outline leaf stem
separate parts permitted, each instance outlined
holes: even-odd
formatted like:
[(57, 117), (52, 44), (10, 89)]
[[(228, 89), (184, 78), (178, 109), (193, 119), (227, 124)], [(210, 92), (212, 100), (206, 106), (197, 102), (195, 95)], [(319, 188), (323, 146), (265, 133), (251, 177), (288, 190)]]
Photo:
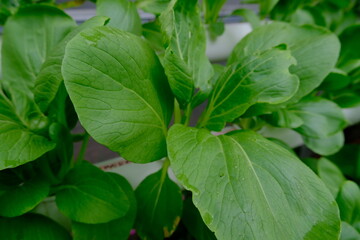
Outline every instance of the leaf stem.
[(177, 100), (175, 98), (174, 103), (174, 122), (177, 123), (181, 123), (181, 112), (179, 104)]
[(89, 142), (90, 136), (86, 131), (83, 137), (83, 143), (82, 143), (80, 151), (77, 157), (76, 161), (80, 161), (84, 159), (85, 151), (86, 153), (87, 146)]
[(191, 118), (192, 113), (192, 109), (193, 110), (191, 105), (190, 102), (187, 106), (185, 114), (185, 118), (184, 125), (187, 126), (188, 126)]
[(168, 157), (166, 157), (162, 167), (162, 170), (161, 179), (164, 179), (167, 173), (168, 169), (170, 165), (170, 159), (169, 161)]

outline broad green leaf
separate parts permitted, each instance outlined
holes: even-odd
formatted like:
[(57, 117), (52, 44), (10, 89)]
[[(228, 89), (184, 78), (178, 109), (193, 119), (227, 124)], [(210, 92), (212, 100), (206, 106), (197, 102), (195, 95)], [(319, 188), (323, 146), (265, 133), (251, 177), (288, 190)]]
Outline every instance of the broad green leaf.
[(290, 67), (290, 72), (297, 75), (300, 80), (300, 85), (296, 95), (292, 97), (291, 102), (296, 102), (303, 97), (319, 86), (322, 81), (330, 72), (333, 68), (337, 60), (340, 48), (339, 41), (335, 35), (327, 30), (322, 28), (308, 25), (302, 27), (294, 26), (290, 24), (281, 22), (273, 22), (273, 23), (257, 28), (240, 41), (234, 49), (229, 59), (229, 64), (236, 62), (239, 58), (269, 49), (280, 44), (286, 44), (292, 55), (296, 60), (297, 64)]
[(35, 82), (35, 86), (34, 90), (35, 100), (41, 110), (44, 112), (47, 110), (50, 104), (55, 98), (58, 92), (63, 79), (61, 72), (61, 67), (67, 43), (80, 32), (86, 29), (91, 27), (100, 26), (104, 25), (108, 18), (104, 17), (93, 17), (74, 29), (59, 43), (56, 46), (52, 52), (50, 52), (40, 70)]
[(78, 114), (80, 122), (94, 139), (114, 151), (119, 152), (126, 160), (144, 163), (160, 159), (166, 155), (166, 143), (165, 138), (172, 113), (173, 99), (162, 67), (152, 49), (147, 45), (145, 41), (133, 35), (114, 28), (106, 27), (98, 27), (81, 32), (69, 42), (66, 49), (62, 70), (67, 90)]
[(227, 0), (203, 0), (203, 5), (205, 13), (205, 22), (208, 23), (214, 23), (217, 21), (218, 17), (223, 5), (224, 5)]
[(321, 155), (326, 156), (334, 154), (340, 150), (343, 146), (345, 141), (344, 139), (344, 135), (342, 131), (340, 131), (332, 135), (324, 137), (318, 137), (320, 138), (314, 137), (310, 137), (303, 135), (302, 137), (306, 146), (310, 149), (316, 153)]
[(4, 27), (2, 53), (2, 76), (6, 87), (9, 85), (17, 85), (27, 90), (32, 90), (34, 86), (36, 78), (40, 71), (42, 65), (45, 61), (46, 57), (50, 54), (58, 42), (60, 42), (71, 29), (76, 26), (75, 22), (67, 15), (62, 11), (57, 8), (45, 5), (31, 5), (20, 9), (19, 11), (8, 19)]
[(56, 195), (56, 204), (61, 212), (72, 220), (83, 223), (92, 224), (104, 223), (123, 217), (129, 211), (130, 203), (129, 198), (120, 185), (104, 172), (96, 167), (86, 162), (82, 162), (69, 171)]
[(13, 240), (20, 240), (18, 239), (27, 240), (71, 240), (70, 234), (62, 227), (57, 223), (50, 219), (44, 216), (36, 214), (28, 214), (19, 217), (13, 218), (0, 218), (0, 239)]
[(167, 9), (161, 14), (159, 18), (166, 45), (165, 56), (163, 60), (163, 65), (172, 90), (175, 95), (178, 99), (180, 103), (184, 105), (190, 101), (196, 87), (203, 91), (209, 90), (210, 86), (209, 81), (213, 74), (213, 69), (205, 53), (206, 47), (206, 41), (205, 32), (197, 5), (197, 1), (176, 0), (172, 0)]
[(165, 11), (168, 5), (171, 0), (136, 0), (135, 2), (137, 7), (143, 10), (143, 11), (155, 14), (160, 14), (164, 11)]
[(343, 113), (341, 109), (336, 104), (331, 101), (318, 97), (309, 97), (304, 99), (298, 103), (291, 106), (289, 110), (297, 115), (303, 121), (303, 125), (295, 129), (296, 131), (305, 136), (310, 137), (317, 138), (328, 137), (337, 133), (343, 129), (347, 124)]
[[(138, 209), (135, 225), (136, 231), (143, 239), (156, 240), (160, 240), (170, 236), (175, 230), (181, 218), (182, 206), (182, 195), (180, 189), (173, 181), (169, 179), (166, 165), (161, 170), (149, 176), (142, 181), (135, 191), (136, 199), (137, 197)], [(168, 162), (164, 163), (168, 165)]]
[(338, 63), (338, 67), (346, 71), (349, 71), (355, 69), (355, 68), (360, 66), (360, 50), (358, 46), (359, 46), (360, 38), (360, 24), (356, 24), (358, 25), (353, 25), (347, 28), (343, 31), (339, 37), (341, 42), (341, 50), (339, 59)]
[(168, 135), (169, 155), (173, 171), (184, 187), (193, 192), (193, 202), (200, 212), (205, 222), (219, 240), (238, 239), (280, 240), (297, 239), (338, 239), (340, 232), (340, 221), (337, 206), (331, 194), (323, 183), (316, 175), (291, 153), (274, 143), (251, 131), (239, 131), (233, 132), (229, 135), (213, 136), (208, 130), (191, 128), (175, 124), (170, 130)]
[(346, 181), (342, 186), (340, 191), (339, 194), (336, 199), (340, 210), (340, 214), (342, 221), (344, 221), (350, 224), (353, 224), (360, 221), (360, 190), (358, 186), (355, 182), (350, 181)]
[(271, 17), (272, 19), (283, 20), (288, 20), (291, 15), (297, 10), (302, 8), (307, 5), (311, 4), (313, 0), (290, 0), (292, 1), (284, 0), (279, 0), (278, 2), (273, 9), (271, 13)]
[(16, 217), (28, 212), (34, 208), (42, 201), (48, 196), (50, 190), (49, 183), (41, 179), (31, 179), (33, 180), (24, 181), (17, 185), (11, 185), (7, 191), (0, 196), (0, 216), (9, 217)]
[(14, 105), (0, 92), (0, 170), (7, 168), (13, 168), (34, 160), (55, 147), (55, 144), (48, 139), (36, 133), (36, 130), (41, 129), (43, 125), (39, 118), (34, 118), (33, 121), (27, 122), (23, 119), (20, 119), (16, 112)]
[(134, 3), (128, 0), (97, 0), (96, 5), (96, 11), (97, 15), (110, 17), (110, 22), (109, 20), (108, 26), (114, 27), (126, 31), (131, 32), (138, 35), (141, 35), (141, 20)]
[(183, 201), (183, 208), (182, 221), (186, 228), (190, 233), (197, 240), (216, 240), (214, 233), (210, 231), (203, 221), (200, 214), (198, 210), (194, 205), (191, 198), (188, 198)]
[(340, 240), (360, 240), (360, 234), (354, 227), (347, 223), (342, 221), (341, 224), (341, 229), (342, 227), (341, 234)]
[(336, 165), (327, 159), (326, 158), (322, 158), (318, 160), (317, 167), (317, 171), (320, 178), (321, 178), (332, 194), (335, 199), (341, 187), (345, 181), (346, 180), (341, 171)]
[(85, 224), (76, 222), (72, 222), (72, 228), (74, 240), (90, 240), (88, 239), (97, 240), (127, 240), (134, 223), (136, 215), (136, 199), (133, 190), (131, 186), (125, 178), (115, 173), (107, 173), (125, 192), (130, 202), (130, 207), (128, 211), (124, 217), (117, 219), (111, 221), (106, 223), (100, 224)]
[(283, 45), (257, 54), (244, 56), (238, 59), (237, 62), (229, 66), (225, 72), (219, 78), (215, 85), (206, 110), (202, 120), (203, 125), (212, 130), (219, 131), (224, 127), (226, 122), (231, 122), (236, 118), (242, 115), (249, 107), (257, 102), (263, 102), (276, 104), (286, 101), (294, 95), (298, 88), (299, 80), (297, 76), (289, 73), (289, 67), (297, 62), (291, 55), (289, 50), (283, 49)]

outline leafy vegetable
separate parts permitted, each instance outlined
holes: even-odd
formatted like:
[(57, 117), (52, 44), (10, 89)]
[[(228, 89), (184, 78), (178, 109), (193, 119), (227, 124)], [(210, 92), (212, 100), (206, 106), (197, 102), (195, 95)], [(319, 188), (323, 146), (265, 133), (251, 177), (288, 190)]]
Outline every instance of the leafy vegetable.
[(169, 179), (167, 172), (169, 163), (167, 160), (161, 170), (147, 177), (137, 188), (135, 192), (138, 204), (138, 211), (135, 226), (138, 233), (143, 239), (158, 239), (160, 240), (170, 236), (175, 230), (180, 220), (182, 209), (182, 196), (179, 187)]
[[(165, 138), (172, 111), (172, 96), (168, 88), (163, 70), (155, 54), (142, 39), (122, 31), (108, 27), (97, 27), (82, 32), (70, 41), (67, 46), (63, 63), (63, 74), (68, 92), (78, 114), (80, 121), (93, 138), (114, 151), (118, 151), (126, 160), (144, 163), (160, 159), (166, 155), (166, 145)], [(139, 151), (139, 149), (147, 149), (147, 151)]]
[[(338, 233), (340, 225), (337, 207), (330, 193), (319, 179), (293, 155), (279, 146), (250, 131), (243, 131), (235, 132), (226, 136), (212, 136), (209, 131), (186, 127), (179, 125), (174, 125), (169, 132), (168, 140), (169, 148), (169, 155), (174, 172), (183, 185), (193, 192), (193, 200), (208, 227), (213, 231), (218, 239), (290, 239), (338, 239)], [(222, 219), (228, 219), (228, 224), (223, 224)], [(295, 228), (289, 226), (298, 226)]]

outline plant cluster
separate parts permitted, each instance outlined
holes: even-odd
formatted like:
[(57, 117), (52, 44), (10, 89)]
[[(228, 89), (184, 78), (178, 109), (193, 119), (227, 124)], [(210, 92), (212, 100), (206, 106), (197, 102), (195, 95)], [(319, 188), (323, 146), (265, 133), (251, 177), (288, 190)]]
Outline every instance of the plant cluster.
[[(223, 24), (219, 14), (226, 1), (205, 0), (201, 2), (181, 0), (96, 0), (97, 15), (78, 26), (61, 8), (84, 2), (72, 1), (58, 5), (53, 1), (10, 1), (0, 5), (1, 20), (4, 24), (2, 40), (0, 94), (0, 239), (85, 239), (127, 239), (132, 228), (141, 239), (159, 240), (164, 238), (185, 239), (261, 240), (340, 239), (360, 239), (360, 191), (357, 184), (360, 176), (354, 168), (356, 159), (341, 163), (349, 148), (360, 153), (359, 146), (347, 146), (336, 154), (344, 145), (343, 129), (348, 125), (341, 107), (354, 107), (360, 104), (360, 68), (358, 3), (350, 0), (297, 1), (275, 0), (259, 1), (259, 16), (247, 9), (237, 9), (232, 15), (242, 15), (254, 29), (237, 44), (224, 65), (212, 64), (206, 55), (207, 31), (214, 38), (223, 33)], [(117, 174), (105, 172), (83, 159), (89, 137), (134, 163), (162, 162), (162, 168), (149, 176), (134, 190), (125, 178)], [(330, 157), (300, 159), (286, 143), (264, 137), (258, 132), (265, 126), (292, 129), (301, 135), (306, 146), (319, 155)], [(72, 222), (68, 230), (57, 222), (36, 212), (38, 207), (48, 197), (55, 198), (57, 209)], [(143, 24), (137, 9), (154, 14), (154, 20)], [(242, 128), (223, 135), (214, 134), (229, 125)], [(189, 124), (195, 109), (203, 110), (193, 127)], [(74, 159), (74, 142), (82, 141), (81, 153)], [(72, 134), (78, 121), (85, 128), (84, 134)], [(181, 186), (168, 177), (169, 166), (173, 171)], [(273, 21), (263, 21), (268, 16)]]

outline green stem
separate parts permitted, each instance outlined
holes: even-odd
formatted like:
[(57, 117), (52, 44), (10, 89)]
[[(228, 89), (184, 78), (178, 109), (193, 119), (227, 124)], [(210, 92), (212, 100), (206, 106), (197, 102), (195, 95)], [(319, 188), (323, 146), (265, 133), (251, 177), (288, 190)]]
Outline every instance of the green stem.
[(191, 105), (190, 102), (187, 106), (185, 114), (185, 120), (184, 125), (187, 126), (188, 126), (191, 118), (192, 113), (192, 109), (193, 110)]
[(90, 135), (86, 132), (84, 136), (83, 142), (79, 153), (77, 158), (76, 161), (80, 161), (84, 159), (84, 156), (87, 148), (88, 142), (89, 144)]
[(179, 104), (177, 100), (175, 98), (174, 103), (174, 122), (176, 123), (180, 123), (181, 121), (181, 112)]
[(169, 160), (167, 156), (163, 164), (162, 168), (162, 172), (161, 179), (164, 179), (167, 173), (168, 169), (170, 165), (170, 161)]

